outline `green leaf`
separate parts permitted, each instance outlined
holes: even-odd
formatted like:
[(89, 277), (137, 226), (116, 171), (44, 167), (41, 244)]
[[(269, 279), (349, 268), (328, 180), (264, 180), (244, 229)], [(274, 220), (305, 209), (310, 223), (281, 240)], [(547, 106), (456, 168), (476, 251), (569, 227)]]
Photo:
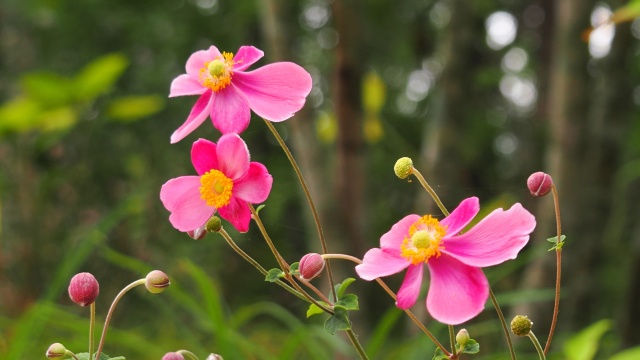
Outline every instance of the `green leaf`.
[(67, 105), (73, 100), (73, 87), (72, 83), (69, 79), (55, 73), (49, 72), (41, 71), (39, 72), (32, 72), (25, 75), (21, 78), (21, 84), (27, 96), (32, 99), (38, 102), (45, 107)]
[[(324, 313), (324, 310), (323, 310), (315, 304), (311, 303), (309, 307), (306, 314), (307, 318), (311, 317), (311, 316), (320, 314)], [(319, 303), (325, 306), (329, 307), (330, 306), (326, 303), (325, 302), (319, 301)]]
[(561, 235), (560, 242), (557, 241), (557, 236), (550, 238), (547, 239), (547, 241), (553, 243), (554, 245), (547, 251), (552, 251), (558, 249), (562, 249), (563, 245), (564, 245), (564, 241), (566, 237), (565, 235)]
[(5, 103), (0, 106), (0, 133), (27, 132), (39, 127), (40, 114), (42, 113), (41, 105), (36, 101), (30, 98), (16, 98)]
[(40, 118), (39, 122), (43, 131), (63, 131), (70, 128), (76, 124), (78, 120), (78, 115), (74, 108), (70, 106), (65, 107), (61, 107), (44, 112), (40, 114)]
[[(99, 360), (126, 360), (124, 356), (111, 357), (105, 353), (101, 353), (99, 357)], [(76, 354), (79, 360), (89, 360), (89, 353), (85, 352), (86, 353), (80, 353)]]
[(76, 98), (80, 100), (89, 101), (95, 99), (96, 97), (109, 91), (120, 77), (128, 65), (128, 60), (124, 55), (117, 53), (106, 55), (94, 60), (85, 66), (76, 76), (75, 81)]
[(346, 278), (343, 282), (335, 285), (335, 290), (336, 298), (337, 300), (341, 299), (341, 298), (346, 290), (350, 284), (354, 282), (356, 280), (353, 278)]
[(265, 278), (265, 281), (274, 282), (278, 281), (281, 278), (285, 276), (284, 272), (280, 269), (277, 268), (273, 268), (268, 271), (268, 273)]
[(350, 321), (348, 317), (348, 310), (344, 307), (337, 305), (334, 308), (334, 315), (327, 319), (324, 325), (325, 331), (332, 335), (333, 335), (338, 331), (343, 331), (351, 329), (351, 325)]
[(433, 357), (432, 360), (447, 360), (450, 358), (444, 354), (442, 350), (438, 347), (437, 346)]
[(162, 110), (165, 104), (165, 98), (159, 95), (143, 95), (141, 96), (127, 96), (118, 98), (109, 103), (106, 109), (106, 112), (109, 117), (115, 120), (125, 122), (137, 120), (154, 114)]
[(298, 274), (299, 272), (299, 262), (295, 262), (290, 265), (290, 273), (293, 274)]
[(631, 348), (618, 353), (612, 356), (609, 360), (633, 360), (640, 359), (640, 346), (636, 346), (636, 347)]
[(480, 350), (480, 346), (478, 342), (473, 339), (469, 339), (465, 345), (462, 350), (462, 353), (471, 354), (475, 354), (479, 352)]
[(611, 321), (606, 319), (597, 322), (591, 325), (566, 341), (563, 350), (567, 360), (590, 360), (594, 358), (599, 346), (599, 341), (602, 336), (611, 326)]
[(346, 309), (351, 310), (359, 310), (359, 308), (358, 297), (354, 294), (347, 294), (340, 298), (340, 300), (335, 304), (337, 305), (344, 306)]

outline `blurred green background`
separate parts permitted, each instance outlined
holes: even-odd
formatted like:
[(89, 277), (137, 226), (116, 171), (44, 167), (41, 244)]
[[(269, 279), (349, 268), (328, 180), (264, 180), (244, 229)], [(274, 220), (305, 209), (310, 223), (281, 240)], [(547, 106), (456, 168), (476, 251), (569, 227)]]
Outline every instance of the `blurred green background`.
[[(315, 84), (305, 107), (292, 119), (276, 125), (298, 159), (319, 209), (331, 251), (362, 257), (396, 221), (411, 212), (440, 214), (416, 181), (400, 181), (391, 170), (398, 157), (410, 156), (450, 210), (466, 197), (479, 195), (484, 213), (519, 202), (536, 214), (539, 224), (530, 244), (517, 260), (485, 270), (508, 316), (528, 314), (542, 343), (548, 336), (556, 262), (545, 239), (555, 235), (552, 198), (533, 199), (524, 185), (530, 173), (541, 170), (551, 173), (559, 190), (565, 235), (563, 298), (553, 356), (570, 359), (609, 358), (612, 354), (640, 344), (640, 225), (639, 218), (640, 136), (640, 89), (638, 1), (546, 0), (433, 0), (246, 0), (3, 0), (0, 4), (0, 359), (41, 359), (50, 343), (61, 342), (75, 352), (87, 351), (89, 310), (75, 306), (65, 294), (69, 279), (77, 272), (90, 271), (101, 283), (97, 320), (102, 321), (118, 290), (158, 268), (171, 276), (172, 288), (157, 296), (136, 288), (119, 305), (107, 337), (106, 353), (134, 359), (160, 359), (165, 352), (186, 348), (202, 358), (214, 351), (229, 359), (323, 359), (356, 357), (345, 336), (325, 334), (321, 317), (305, 319), (306, 305), (268, 282), (214, 234), (197, 242), (172, 228), (158, 195), (161, 185), (170, 178), (193, 173), (189, 153), (192, 142), (201, 137), (216, 141), (219, 135), (208, 121), (179, 144), (169, 145), (169, 135), (184, 122), (196, 97), (167, 98), (171, 79), (182, 73), (189, 54), (212, 45), (234, 53), (240, 45), (253, 45), (265, 51), (265, 58), (253, 67), (280, 60), (297, 62), (310, 72)], [(302, 191), (281, 149), (260, 119), (255, 116), (243, 136), (255, 160), (264, 163), (274, 177), (273, 190), (261, 214), (274, 241), (290, 263), (320, 247)], [(361, 311), (353, 315), (355, 330), (373, 359), (430, 359), (434, 348), (374, 284), (358, 281), (352, 287), (360, 297)], [(484, 313), (464, 326), (482, 344), (478, 359), (505, 359), (508, 355), (490, 303)], [(237, 234), (227, 227), (238, 244), (268, 268), (276, 266), (254, 225), (248, 234)], [(446, 343), (446, 328), (433, 322), (418, 304), (419, 317)], [(355, 276), (352, 264), (333, 262), (340, 278)], [(516, 341), (522, 359), (536, 358), (529, 342)], [(397, 290), (402, 275), (388, 279)], [(325, 277), (317, 285), (327, 290)]]

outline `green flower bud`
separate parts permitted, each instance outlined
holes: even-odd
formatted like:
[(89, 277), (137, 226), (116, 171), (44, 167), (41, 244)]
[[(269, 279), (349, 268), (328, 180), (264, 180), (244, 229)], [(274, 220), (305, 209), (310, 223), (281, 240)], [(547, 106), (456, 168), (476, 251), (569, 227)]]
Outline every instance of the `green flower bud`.
[(63, 359), (66, 354), (67, 350), (66, 349), (62, 344), (58, 343), (53, 343), (55, 344), (50, 345), (46, 353), (46, 357), (50, 359)]
[(463, 348), (469, 340), (470, 338), (470, 336), (467, 330), (466, 329), (462, 329), (457, 333), (456, 337), (456, 341), (460, 347), (461, 348)]
[(205, 226), (206, 231), (209, 232), (219, 232), (222, 228), (222, 224), (221, 219), (217, 216), (212, 216), (207, 222)]
[(167, 275), (163, 272), (158, 270), (154, 270), (149, 273), (146, 277), (145, 286), (150, 293), (157, 294), (164, 292), (169, 285), (170, 285), (170, 281)]
[(397, 161), (394, 166), (394, 172), (399, 179), (404, 179), (408, 177), (408, 176), (412, 174), (413, 164), (412, 160), (407, 157), (403, 157), (398, 160)]
[(513, 318), (511, 322), (511, 329), (514, 334), (518, 336), (526, 336), (530, 333), (533, 323), (527, 316), (518, 315)]

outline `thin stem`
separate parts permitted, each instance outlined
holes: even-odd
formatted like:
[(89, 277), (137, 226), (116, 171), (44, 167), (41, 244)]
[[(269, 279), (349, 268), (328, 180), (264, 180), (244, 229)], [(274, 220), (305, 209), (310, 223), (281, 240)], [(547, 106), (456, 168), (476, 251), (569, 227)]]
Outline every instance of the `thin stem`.
[(261, 220), (258, 213), (253, 206), (249, 203), (249, 207), (254, 219), (256, 222), (266, 242), (277, 261), (283, 272), (288, 273), (289, 271), (289, 267), (285, 260), (280, 254), (269, 236), (264, 225)]
[(362, 261), (358, 258), (350, 255), (342, 254), (323, 254), (320, 256), (324, 259), (337, 259), (348, 260), (361, 265)]
[(551, 325), (548, 338), (547, 339), (544, 350), (544, 355), (548, 354), (554, 333), (558, 318), (560, 297), (561, 277), (562, 253), (562, 249), (559, 245), (561, 241), (561, 236), (562, 232), (558, 193), (555, 185), (552, 185), (552, 189), (556, 219), (557, 232), (556, 243), (556, 277), (555, 292), (554, 307)]
[(422, 175), (416, 168), (412, 167), (412, 174), (415, 175), (418, 180), (425, 189), (430, 195), (436, 203), (437, 205), (445, 216), (447, 216), (450, 214), (438, 196), (428, 183), (427, 183), (425, 179)]
[[(263, 267), (254, 259), (240, 248), (233, 240), (227, 232), (223, 228), (219, 232), (227, 242), (233, 250), (237, 253), (244, 259), (251, 264), (260, 272), (265, 276), (268, 274), (268, 271)], [(301, 299), (307, 301), (308, 299), (285, 283), (280, 280), (275, 282), (289, 292)]]
[[(294, 288), (299, 291), (302, 295), (306, 297), (308, 301), (312, 303), (327, 313), (333, 315), (335, 312), (331, 309), (320, 303), (312, 297), (302, 288), (300, 286), (294, 279), (291, 275), (292, 274), (287, 274), (287, 279)], [(326, 299), (326, 296), (322, 298)]]
[(358, 354), (362, 360), (367, 360), (369, 359), (364, 349), (360, 343), (352, 329), (347, 329), (349, 330), (346, 330), (348, 336), (351, 342), (358, 353)]
[(512, 360), (515, 360), (516, 358), (515, 350), (514, 350), (509, 331), (504, 316), (491, 287), (489, 287), (489, 292), (491, 300), (495, 308), (503, 330), (505, 336)]
[[(329, 253), (323, 231), (320, 223), (319, 216), (307, 185), (302, 175), (301, 171), (294, 158), (283, 139), (281, 137), (278, 132), (270, 121), (263, 119), (265, 123), (274, 136), (285, 153), (293, 168), (303, 189), (309, 205), (316, 227), (323, 253)], [(326, 267), (331, 289), (334, 289), (334, 283), (330, 262), (326, 262)]]
[(199, 360), (197, 356), (191, 352), (190, 351), (181, 349), (176, 352), (182, 355), (186, 355), (187, 358), (193, 360)]
[(449, 339), (451, 348), (451, 352), (452, 354), (456, 354), (455, 343), (454, 325), (448, 325)]
[(65, 355), (66, 355), (70, 356), (76, 360), (79, 360), (79, 358), (72, 352), (68, 350), (66, 350)]
[(90, 304), (90, 319), (89, 340), (89, 358), (90, 360), (94, 359), (93, 355), (94, 345), (95, 319), (95, 315), (96, 313), (95, 306), (95, 301)]
[(298, 274), (295, 278), (303, 284), (309, 288), (315, 293), (324, 301), (329, 304), (332, 304), (332, 302), (318, 289), (307, 280), (303, 278), (299, 275)]
[(146, 278), (141, 279), (137, 280), (128, 285), (119, 292), (110, 307), (106, 318), (98, 347), (96, 354), (95, 359), (100, 359), (100, 354), (104, 345), (105, 340), (108, 327), (116, 306), (120, 300), (128, 291), (137, 286), (145, 284)]
[(546, 360), (546, 356), (537, 338), (531, 330), (527, 335), (531, 340), (538, 353), (539, 357), (540, 360)]

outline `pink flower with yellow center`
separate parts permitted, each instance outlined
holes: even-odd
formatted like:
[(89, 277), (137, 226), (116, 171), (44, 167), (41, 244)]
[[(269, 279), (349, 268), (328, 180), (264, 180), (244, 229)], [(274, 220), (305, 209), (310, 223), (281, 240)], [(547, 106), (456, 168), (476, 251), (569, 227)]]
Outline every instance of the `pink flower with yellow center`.
[(380, 238), (380, 248), (371, 249), (365, 254), (362, 264), (356, 266), (356, 271), (363, 280), (373, 280), (379, 277), (388, 276), (407, 269), (405, 278), (397, 294), (397, 307), (407, 309), (414, 305), (419, 295), (425, 266), (430, 270), (430, 285), (426, 302), (427, 311), (437, 320), (443, 323), (453, 325), (465, 322), (479, 314), (483, 309), (489, 294), (489, 285), (487, 279), (480, 268), (495, 265), (517, 257), (518, 253), (526, 244), (536, 224), (534, 216), (517, 203), (508, 210), (496, 209), (466, 232), (460, 233), (479, 212), (479, 200), (475, 196), (464, 200), (449, 216), (440, 221), (430, 216), (408, 215), (397, 223)]
[(220, 138), (217, 144), (201, 138), (192, 145), (191, 159), (198, 176), (183, 176), (169, 180), (162, 186), (160, 197), (166, 209), (171, 212), (169, 220), (176, 229), (185, 232), (200, 230), (216, 211), (223, 218), (227, 220), (240, 232), (248, 231), (251, 214), (248, 204), (256, 204), (265, 201), (270, 192), (273, 180), (265, 166), (257, 162), (250, 162), (250, 154), (244, 141), (237, 134), (227, 134)]
[(170, 97), (189, 95), (200, 95), (184, 124), (171, 135), (171, 143), (178, 142), (192, 132), (210, 116), (214, 126), (223, 133), (240, 133), (246, 129), (250, 120), (250, 109), (260, 116), (270, 121), (278, 122), (286, 120), (303, 107), (306, 97), (311, 92), (312, 80), (308, 72), (298, 65), (290, 62), (279, 62), (270, 64), (251, 71), (244, 71), (251, 65), (260, 59), (264, 53), (253, 46), (241, 46), (236, 55), (226, 52), (221, 53), (214, 45), (207, 50), (197, 51), (190, 56), (186, 64), (186, 72), (173, 80), (170, 90)]

